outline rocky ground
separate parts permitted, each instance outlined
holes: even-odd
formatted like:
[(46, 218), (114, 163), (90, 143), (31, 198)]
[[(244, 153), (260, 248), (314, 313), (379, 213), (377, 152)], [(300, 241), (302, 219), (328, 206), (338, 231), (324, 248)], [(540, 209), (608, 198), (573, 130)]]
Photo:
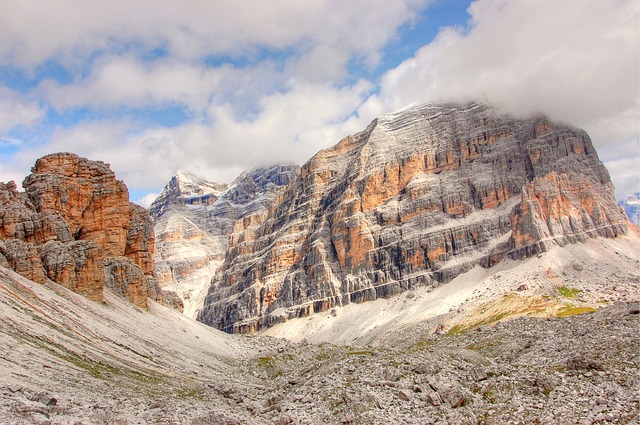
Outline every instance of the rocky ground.
[(507, 423), (540, 424), (638, 423), (638, 353), (639, 308), (637, 303), (612, 305), (595, 313), (562, 318), (545, 319), (523, 318), (454, 335), (424, 336), (412, 344), (390, 348), (362, 348), (340, 347), (329, 344), (313, 345), (298, 344), (281, 347), (278, 354), (258, 358), (253, 365), (254, 375), (273, 382), (272, 392), (258, 418), (286, 423), (400, 423), (503, 424)]
[(60, 287), (32, 284), (5, 269), (2, 274), (2, 343), (0, 353), (0, 423), (18, 424), (268, 424), (369, 423), (530, 424), (638, 424), (640, 304), (616, 302), (593, 313), (546, 319), (525, 317), (464, 332), (451, 331), (443, 334), (415, 333), (388, 346), (354, 346), (297, 342), (269, 337), (232, 336), (220, 333), (155, 304), (147, 313), (109, 294), (105, 304), (93, 303)]

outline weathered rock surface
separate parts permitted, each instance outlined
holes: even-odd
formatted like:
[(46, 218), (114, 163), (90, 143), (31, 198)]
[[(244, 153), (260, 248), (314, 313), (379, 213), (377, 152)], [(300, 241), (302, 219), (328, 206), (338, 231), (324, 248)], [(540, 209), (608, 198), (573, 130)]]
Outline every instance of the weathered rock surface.
[(95, 242), (88, 240), (81, 240), (64, 243), (59, 241), (50, 241), (39, 247), (40, 259), (49, 279), (75, 292), (93, 299), (98, 299), (97, 294), (101, 297), (104, 281), (103, 258), (98, 247)]
[(100, 161), (93, 161), (71, 154), (64, 153), (48, 155), (36, 161), (31, 174), (22, 183), (28, 197), (38, 212), (51, 211), (60, 215), (67, 223), (75, 240), (90, 240), (98, 244), (105, 257), (122, 254), (126, 247), (130, 219), (129, 215), (130, 209), (127, 188), (122, 181), (117, 180), (107, 164)]
[(541, 115), (522, 120), (498, 114), (494, 109), (481, 105), (427, 104), (377, 118), (362, 132), (346, 138), (332, 148), (320, 152), (302, 167), (300, 177), (279, 196), (268, 214), (250, 216), (235, 225), (223, 264), (217, 271), (198, 320), (229, 332), (252, 332), (281, 321), (351, 303), (384, 298), (421, 285), (437, 286), (478, 265), (489, 267), (508, 255), (518, 259), (538, 252), (549, 244), (563, 244), (597, 236), (613, 237), (626, 231), (626, 218), (616, 205), (609, 176), (584, 131), (552, 122)]
[(212, 277), (223, 261), (229, 238), (238, 222), (248, 216), (265, 216), (274, 201), (276, 194), (299, 175), (299, 166), (289, 164), (272, 167), (255, 169), (244, 173), (228, 186), (210, 182), (201, 177), (185, 172), (178, 172), (165, 187), (161, 194), (150, 207), (150, 213), (155, 221), (155, 233), (157, 237), (157, 247), (154, 266), (162, 289), (176, 292), (182, 300), (185, 314), (194, 318), (201, 308)]
[(560, 244), (581, 242), (598, 236), (613, 237), (627, 232), (625, 212), (614, 207), (615, 203), (612, 190), (604, 190), (596, 185), (588, 178), (578, 175), (570, 177), (566, 174), (551, 172), (544, 176), (534, 178), (532, 182), (525, 185), (521, 197), (521, 202), (511, 211), (512, 231), (511, 239), (513, 250), (510, 254), (514, 257), (527, 257), (546, 250), (548, 243)]
[(637, 336), (640, 319), (638, 303), (616, 303), (589, 314), (553, 319), (523, 318), (454, 335), (432, 335), (412, 329), (407, 338), (398, 338), (396, 344), (376, 347), (297, 343), (275, 338), (237, 336), (225, 334), (156, 304), (145, 312), (106, 291), (105, 305), (89, 301), (55, 284), (35, 284), (0, 266), (0, 424), (55, 424), (95, 423), (126, 424), (372, 424), (638, 424), (638, 378), (640, 341)]
[[(129, 202), (127, 186), (117, 179), (106, 163), (86, 159), (70, 153), (59, 153), (45, 156), (37, 161), (28, 177), (23, 181), (24, 193), (18, 192), (14, 182), (0, 183), (0, 253), (9, 267), (31, 280), (42, 283), (48, 279), (94, 300), (102, 300), (106, 275), (109, 279), (110, 286), (139, 306), (146, 307), (147, 297), (161, 302), (161, 293), (153, 274), (154, 236), (152, 222), (145, 209)], [(114, 268), (114, 263), (124, 262), (126, 267)]]

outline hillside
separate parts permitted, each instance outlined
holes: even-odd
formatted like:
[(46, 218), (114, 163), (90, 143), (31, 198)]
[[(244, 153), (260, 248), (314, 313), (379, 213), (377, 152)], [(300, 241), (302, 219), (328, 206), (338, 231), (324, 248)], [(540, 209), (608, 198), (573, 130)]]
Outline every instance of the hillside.
[(194, 424), (397, 423), (418, 424), (438, 422), (455, 424), (552, 423), (578, 422), (632, 424), (638, 421), (638, 304), (614, 304), (592, 313), (552, 320), (525, 318), (452, 335), (430, 335), (418, 327), (403, 331), (393, 344), (361, 347), (328, 344), (292, 343), (271, 338), (227, 335), (152, 302), (147, 312), (105, 291), (105, 302), (93, 302), (58, 285), (33, 283), (0, 265), (0, 422), (10, 424), (129, 424)]
[[(366, 129), (317, 154), (302, 167), (283, 165), (246, 171), (230, 185), (220, 185), (186, 172), (177, 172), (149, 212), (129, 202), (127, 188), (104, 163), (68, 153), (51, 154), (37, 160), (20, 193), (14, 181), (0, 184), (0, 422), (12, 424), (199, 424), (434, 423), (465, 424), (544, 423), (638, 423), (640, 236), (614, 201), (612, 182), (585, 132), (538, 115), (520, 120), (483, 105), (425, 104), (379, 117)], [(195, 314), (214, 329), (189, 317)]]

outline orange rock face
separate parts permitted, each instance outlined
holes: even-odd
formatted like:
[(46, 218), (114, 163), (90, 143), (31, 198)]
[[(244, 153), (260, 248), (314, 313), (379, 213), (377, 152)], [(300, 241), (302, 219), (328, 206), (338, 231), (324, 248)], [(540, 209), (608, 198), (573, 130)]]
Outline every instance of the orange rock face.
[[(106, 163), (86, 159), (70, 153), (59, 153), (46, 156), (36, 161), (31, 174), (23, 182), (25, 193), (18, 193), (14, 182), (0, 185), (0, 238), (4, 240), (0, 250), (10, 267), (24, 276), (37, 282), (43, 282), (48, 279), (94, 300), (102, 300), (106, 272), (117, 292), (142, 307), (146, 307), (146, 299), (150, 294), (155, 301), (161, 301), (161, 296), (153, 275), (152, 257), (154, 249), (154, 235), (151, 220), (144, 208), (129, 203), (127, 187), (117, 179)], [(112, 273), (114, 267), (104, 268), (114, 256), (128, 258), (126, 273), (119, 269)]]
[(63, 217), (67, 223), (71, 232), (76, 240), (92, 240), (100, 247), (105, 257), (119, 255), (125, 250), (130, 220), (130, 209), (128, 191), (124, 183), (117, 180), (107, 164), (99, 161), (91, 161), (72, 154), (52, 154), (37, 160), (31, 175), (27, 177), (23, 183), (26, 193), (38, 212), (52, 211)]
[(613, 191), (595, 187), (593, 182), (582, 176), (575, 176), (570, 179), (568, 175), (552, 172), (542, 177), (537, 177), (523, 188), (520, 204), (511, 212), (512, 232), (512, 256), (521, 257), (545, 251), (549, 243), (572, 243), (599, 236), (614, 237), (627, 231), (625, 215), (618, 208), (612, 195)]

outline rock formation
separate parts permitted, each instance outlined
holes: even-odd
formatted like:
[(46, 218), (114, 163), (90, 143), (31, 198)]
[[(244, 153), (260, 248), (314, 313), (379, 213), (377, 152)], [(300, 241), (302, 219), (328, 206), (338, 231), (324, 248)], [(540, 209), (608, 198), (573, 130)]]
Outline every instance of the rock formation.
[(56, 153), (39, 159), (23, 183), (25, 193), (19, 193), (14, 182), (0, 184), (0, 261), (27, 278), (41, 283), (51, 280), (93, 300), (101, 300), (106, 278), (108, 287), (141, 307), (147, 308), (147, 297), (161, 302), (161, 296), (153, 270), (154, 235), (151, 219), (143, 208), (129, 202), (128, 190), (124, 183), (116, 179), (108, 164), (89, 160), (70, 153)]
[(623, 212), (613, 207), (615, 203), (612, 190), (603, 190), (586, 176), (578, 175), (570, 177), (566, 174), (558, 174), (552, 171), (543, 177), (536, 177), (524, 186), (521, 196), (521, 201), (511, 212), (512, 230), (511, 240), (513, 249), (510, 253), (512, 257), (526, 257), (545, 251), (549, 242), (561, 245), (567, 243), (584, 242), (587, 238), (600, 236), (605, 237), (615, 237), (626, 232), (625, 216)]
[(223, 261), (229, 238), (237, 222), (247, 216), (266, 216), (277, 194), (299, 175), (299, 167), (292, 164), (271, 167), (255, 169), (244, 173), (229, 185), (217, 184), (190, 173), (180, 171), (173, 177), (150, 207), (150, 213), (155, 221), (155, 233), (157, 237), (157, 247), (154, 265), (161, 287), (178, 293), (180, 298), (170, 297), (179, 304), (183, 302), (185, 314), (194, 318), (201, 307), (212, 277)]
[(574, 242), (597, 236), (613, 237), (626, 231), (626, 217), (616, 205), (608, 172), (600, 161), (585, 131), (552, 122), (540, 114), (524, 120), (502, 115), (484, 105), (427, 104), (377, 118), (364, 131), (341, 140), (335, 147), (320, 152), (302, 167), (300, 177), (278, 196), (268, 215), (247, 215), (235, 224), (223, 264), (216, 273), (199, 320), (228, 332), (251, 332), (289, 318), (298, 317), (353, 302), (363, 302), (393, 295), (419, 285), (437, 286), (479, 264), (488, 268), (508, 255), (517, 259), (543, 251), (548, 244)]

